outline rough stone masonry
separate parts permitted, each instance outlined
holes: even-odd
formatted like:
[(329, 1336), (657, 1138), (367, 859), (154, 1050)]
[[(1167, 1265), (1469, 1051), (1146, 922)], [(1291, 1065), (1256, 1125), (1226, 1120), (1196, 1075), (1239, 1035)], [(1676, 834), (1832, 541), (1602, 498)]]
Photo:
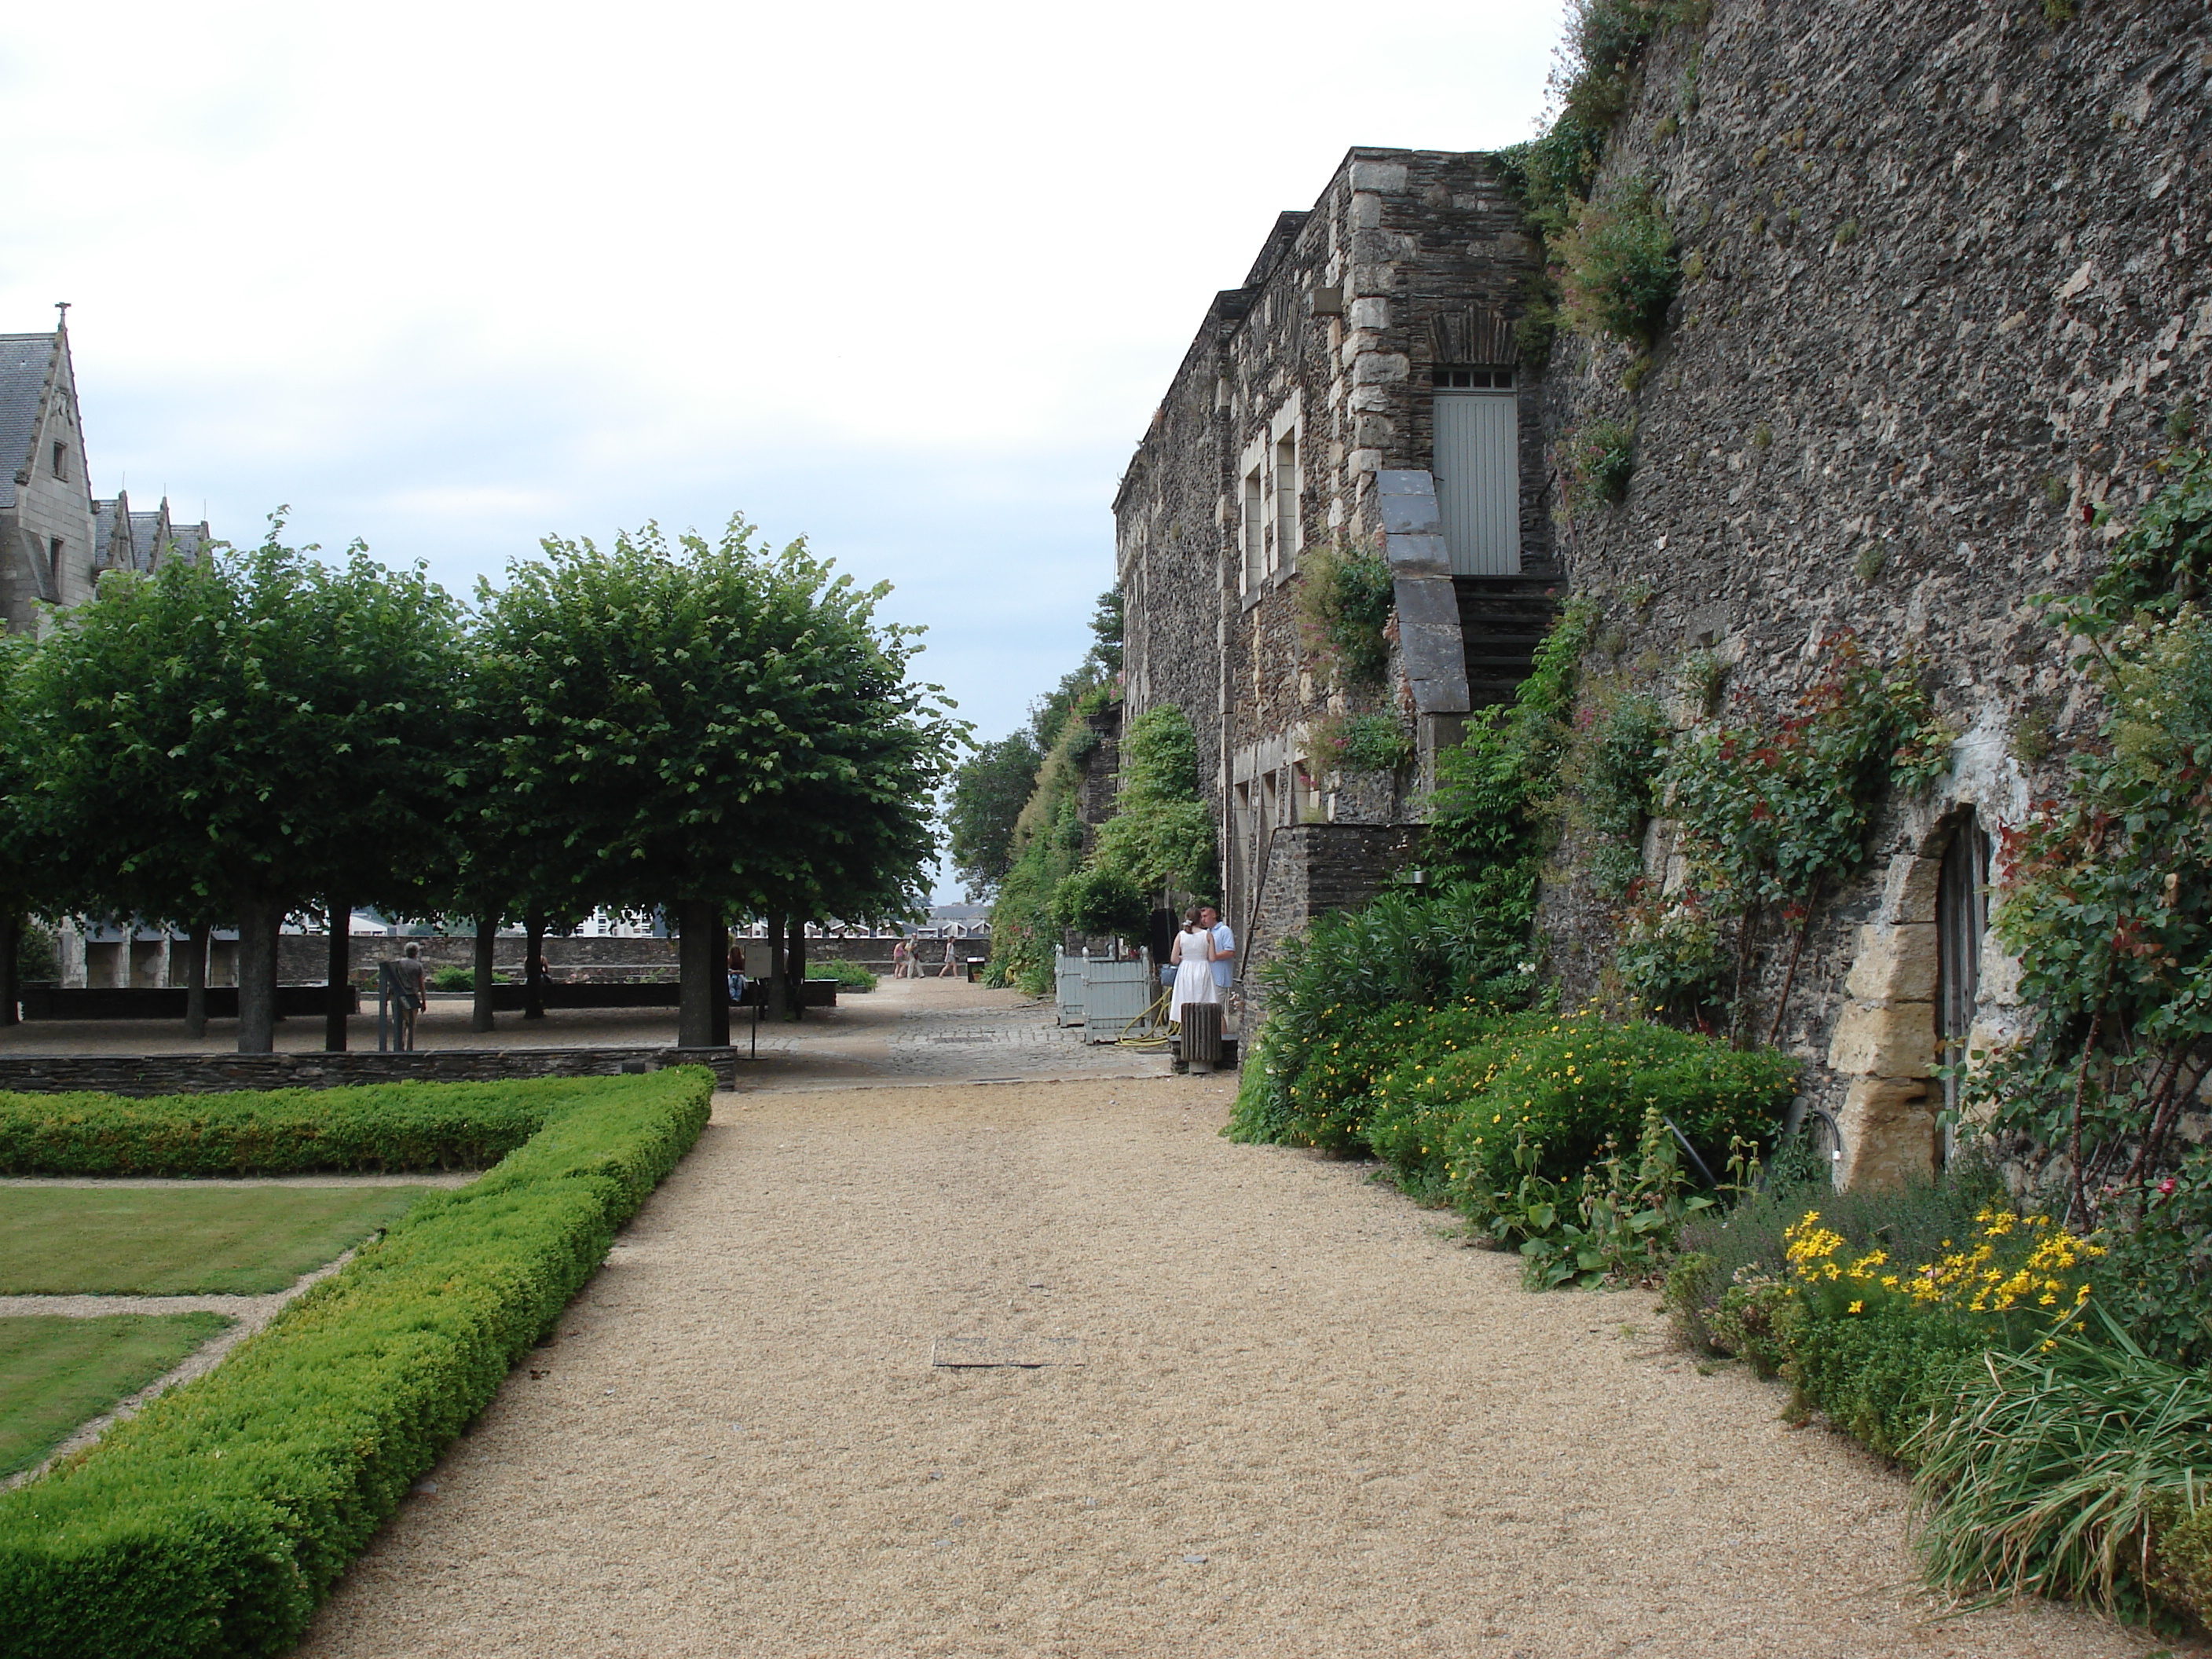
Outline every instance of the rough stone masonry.
[[(1300, 550), (1329, 540), (1400, 556), (1381, 509), (1385, 479), (1414, 490), (1438, 471), (1429, 397), (1448, 364), (1483, 362), (1516, 370), (1522, 572), (1561, 575), (1597, 610), (1591, 682), (1658, 690), (1686, 723), (1685, 659), (1705, 653), (1725, 694), (1771, 703), (1802, 682), (1838, 630), (1887, 661), (1914, 650), (1930, 662), (1941, 713), (1960, 733), (1949, 775), (1920, 799), (1889, 805), (1863, 877), (1814, 912), (1778, 1039), (1808, 1062), (1808, 1095), (1842, 1116), (1852, 1180), (1925, 1170), (1937, 1156), (1937, 999), (1946, 949), (1979, 1040), (2018, 1028), (2017, 970), (1987, 935), (1972, 888), (2002, 872), (2003, 834), (2062, 787), (2069, 748), (2094, 727), (2094, 693), (2030, 598), (2084, 587), (2159, 476), (2191, 410), (2212, 403), (2212, 304), (2204, 257), (2209, 15), (2196, 0), (2017, 0), (1968, 9), (1939, 0), (1715, 0), (1702, 20), (1668, 29), (1645, 54), (1605, 154), (1599, 189), (1649, 185), (1673, 225), (1686, 276), (1650, 362), (1633, 374), (1630, 348), (1560, 336), (1540, 365), (1504, 345), (1533, 256), (1489, 156), (1354, 149), (1311, 213), (1284, 215), (1243, 286), (1217, 296), (1116, 497), (1119, 568), (1128, 601), (1131, 711), (1172, 701), (1198, 727), (1207, 794), (1222, 815), (1227, 891), (1272, 929), (1363, 896), (1422, 811), (1419, 788), (1326, 799), (1309, 738), (1329, 702), (1297, 635)], [(1552, 963), (1577, 996), (1603, 981), (1620, 925), (1567, 843), (1551, 876), (1542, 921)], [(1566, 509), (1567, 441), (1601, 419), (1631, 426), (1637, 459), (1625, 502)], [(1407, 637), (1434, 624), (1401, 580), (1394, 698), (1421, 718), (1425, 748), (1450, 739)], [(1769, 940), (1751, 963), (1756, 1000), (1774, 1006), (1793, 940)], [(1942, 908), (1943, 864), (1978, 848), (1965, 905)], [(1647, 869), (1663, 878), (1670, 846), (1663, 821), (1646, 838)], [(1317, 817), (1372, 825), (1350, 837)]]

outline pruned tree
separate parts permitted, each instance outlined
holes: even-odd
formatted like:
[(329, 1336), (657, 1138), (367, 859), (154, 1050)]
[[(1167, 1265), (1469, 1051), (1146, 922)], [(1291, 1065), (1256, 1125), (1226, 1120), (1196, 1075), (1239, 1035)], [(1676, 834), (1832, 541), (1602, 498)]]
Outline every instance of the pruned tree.
[(228, 913), (240, 928), (240, 1052), (267, 1052), (273, 1039), (277, 933), (287, 914), (329, 896), (408, 907), (431, 873), (452, 757), (444, 704), (455, 682), (459, 647), (457, 606), (421, 569), (388, 570), (356, 546), (335, 567), (283, 544), (281, 512), (261, 547), (240, 554), (219, 546), (204, 562), (170, 561), (152, 574), (110, 574), (96, 602), (70, 612), (28, 659), (19, 683), (26, 768), (41, 833), (69, 848), (78, 872), (72, 904), (196, 924)]
[(544, 562), (517, 562), (503, 590), (482, 590), (484, 694), (503, 714), (499, 748), (505, 828), (526, 855), (527, 886), (547, 901), (643, 909), (665, 905), (678, 925), (684, 985), (678, 1042), (707, 1047), (715, 1037), (726, 920), (739, 915), (865, 920), (918, 909), (934, 852), (928, 808), (964, 732), (937, 688), (908, 682), (915, 629), (874, 621), (886, 584), (862, 590), (796, 543), (771, 553), (742, 519), (733, 519), (715, 544), (690, 534), (672, 544), (652, 524), (603, 550), (588, 541), (547, 540)]

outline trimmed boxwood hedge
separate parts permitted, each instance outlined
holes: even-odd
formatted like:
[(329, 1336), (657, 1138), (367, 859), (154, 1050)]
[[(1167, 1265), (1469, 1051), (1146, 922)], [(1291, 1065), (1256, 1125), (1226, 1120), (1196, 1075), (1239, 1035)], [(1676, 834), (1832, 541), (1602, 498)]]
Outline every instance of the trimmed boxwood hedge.
[[(465, 1110), (480, 1110), (488, 1136), (520, 1140), (496, 1167), (465, 1189), (431, 1194), (338, 1273), (305, 1294), (206, 1378), (170, 1393), (44, 1479), (0, 1497), (0, 1653), (57, 1659), (279, 1654), (297, 1642), (320, 1599), (414, 1481), (490, 1400), (514, 1362), (553, 1328), (568, 1300), (593, 1275), (615, 1234), (695, 1141), (708, 1119), (712, 1073), (689, 1066), (634, 1078), (483, 1085), (409, 1085), (313, 1095), (348, 1129), (341, 1167), (397, 1167), (423, 1125), (444, 1122), (462, 1145)], [(269, 1165), (270, 1146), (304, 1144), (284, 1095), (166, 1102), (198, 1130), (161, 1129), (162, 1101), (90, 1103), (69, 1097), (83, 1159), (140, 1155), (123, 1147), (176, 1144), (210, 1158), (252, 1157), (214, 1168), (335, 1167), (331, 1162)], [(394, 1138), (379, 1152), (370, 1124), (380, 1103)], [(470, 1098), (447, 1117), (436, 1097), (447, 1091)]]
[(486, 1168), (527, 1141), (564, 1103), (604, 1089), (605, 1079), (563, 1079), (521, 1083), (441, 1084), (400, 1083), (322, 1090), (301, 1089), (136, 1099), (96, 1093), (0, 1094), (0, 1172), (15, 1175), (194, 1176)]

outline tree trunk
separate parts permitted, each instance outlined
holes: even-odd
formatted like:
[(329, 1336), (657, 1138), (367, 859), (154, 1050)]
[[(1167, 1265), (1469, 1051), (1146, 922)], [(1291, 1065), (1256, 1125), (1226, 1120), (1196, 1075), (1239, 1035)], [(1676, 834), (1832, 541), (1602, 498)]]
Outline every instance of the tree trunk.
[(794, 1020), (803, 1019), (806, 970), (806, 921), (800, 918), (792, 924), (787, 941), (785, 969), (785, 981), (787, 1017)]
[(543, 913), (526, 915), (526, 1006), (523, 1017), (526, 1020), (542, 1019), (546, 1016), (544, 1003), (544, 977), (541, 969), (542, 947), (547, 924)]
[(206, 998), (208, 959), (212, 923), (204, 919), (192, 924), (186, 937), (186, 993), (185, 1029), (188, 1038), (197, 1040), (205, 1037), (207, 1024)]
[(19, 957), (22, 934), (23, 916), (12, 908), (0, 914), (0, 1027), (12, 1027), (19, 1023)]
[(781, 914), (768, 918), (765, 1007), (771, 1012), (780, 1010), (783, 1006), (787, 920)]
[(731, 1006), (728, 976), (731, 931), (726, 925), (718, 923), (716, 965), (713, 978), (714, 992), (712, 999), (713, 1014), (712, 1044), (716, 1047), (727, 1047), (730, 1043)]
[(348, 1020), (350, 1011), (350, 920), (353, 906), (350, 899), (332, 899), (327, 911), (329, 932), (327, 972), (328, 994), (325, 1009), (325, 1051), (333, 1053), (344, 1052), (348, 1046)]
[[(720, 949), (724, 930), (717, 908), (708, 901), (684, 900), (675, 907), (678, 924), (681, 981), (678, 1047), (689, 1049), (714, 1047), (714, 1018), (719, 977), (726, 970), (726, 950)], [(726, 1001), (726, 984), (720, 994)]]
[(495, 1030), (493, 1000), (494, 957), (498, 920), (496, 916), (477, 918), (474, 939), (474, 971), (471, 1030), (481, 1034)]
[(239, 1021), (237, 1051), (244, 1054), (272, 1052), (277, 965), (277, 939), (287, 908), (283, 901), (256, 896), (241, 900), (239, 906)]

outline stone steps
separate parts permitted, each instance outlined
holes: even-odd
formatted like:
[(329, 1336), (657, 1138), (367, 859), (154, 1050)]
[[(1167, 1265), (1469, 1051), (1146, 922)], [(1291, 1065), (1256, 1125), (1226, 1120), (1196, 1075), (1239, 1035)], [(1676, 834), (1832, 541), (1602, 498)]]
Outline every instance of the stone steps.
[(1471, 708), (1480, 708), (1511, 701), (1518, 684), (1530, 671), (1535, 650), (1556, 614), (1559, 581), (1555, 577), (1522, 576), (1455, 576), (1453, 580), (1462, 629)]

